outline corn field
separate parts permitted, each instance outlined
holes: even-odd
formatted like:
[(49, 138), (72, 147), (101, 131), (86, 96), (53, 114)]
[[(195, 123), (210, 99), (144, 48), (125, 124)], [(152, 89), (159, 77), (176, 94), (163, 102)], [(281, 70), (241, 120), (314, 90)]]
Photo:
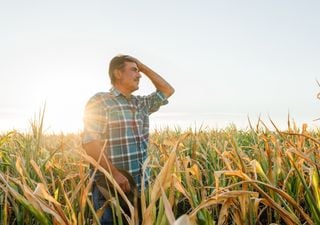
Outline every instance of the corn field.
[[(231, 224), (239, 225), (272, 224), (320, 224), (319, 150), (320, 142), (318, 130), (309, 131), (306, 123), (299, 127), (288, 122), (288, 128), (282, 132), (275, 126), (270, 129), (261, 121), (247, 130), (239, 130), (234, 126), (219, 130), (209, 130), (205, 129), (182, 131), (178, 129), (167, 129), (153, 132), (150, 138), (149, 157), (144, 166), (151, 168), (151, 176), (149, 180), (149, 187), (140, 193), (142, 218), (142, 224), (147, 225), (184, 224), (214, 225)], [(32, 122), (30, 132), (24, 133), (13, 131), (0, 135), (0, 225), (34, 225), (38, 224), (53, 225), (99, 224), (99, 218), (103, 209), (94, 212), (92, 204), (91, 187), (93, 180), (89, 173), (89, 163), (95, 165), (96, 170), (103, 172), (109, 181), (113, 181), (112, 176), (89, 157), (81, 147), (79, 134), (46, 134), (43, 130), (43, 116), (38, 121)], [(109, 204), (113, 205), (118, 224), (137, 225), (136, 211), (138, 210), (126, 197), (119, 187), (115, 184), (118, 195), (109, 200)], [(128, 206), (130, 213), (123, 217), (119, 205), (119, 196), (123, 197)]]

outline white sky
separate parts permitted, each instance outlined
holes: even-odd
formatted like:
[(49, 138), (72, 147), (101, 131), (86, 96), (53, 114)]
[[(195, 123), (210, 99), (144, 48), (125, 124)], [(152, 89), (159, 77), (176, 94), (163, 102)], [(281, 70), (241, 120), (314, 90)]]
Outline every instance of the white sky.
[[(99, 91), (106, 91), (110, 87), (107, 72), (109, 59), (120, 52), (133, 55), (162, 75), (173, 85), (176, 91), (169, 104), (151, 117), (153, 128), (166, 125), (190, 127), (202, 125), (217, 128), (225, 127), (232, 122), (241, 128), (247, 125), (247, 115), (255, 122), (260, 115), (266, 122), (269, 116), (279, 125), (286, 123), (288, 113), (299, 125), (303, 122), (313, 125), (320, 123), (312, 121), (320, 116), (320, 103), (316, 96), (320, 89), (315, 80), (320, 80), (320, 1), (274, 0), (251, 1), (247, 0), (213, 1), (177, 1), (111, 1), (105, 0), (95, 1), (63, 0), (46, 1), (0, 0), (0, 130), (25, 129), (29, 128), (29, 122), (46, 102), (45, 126), (50, 131), (79, 131), (82, 127), (82, 114), (84, 106), (89, 97)], [(145, 77), (137, 94), (145, 94), (154, 90), (151, 84)]]

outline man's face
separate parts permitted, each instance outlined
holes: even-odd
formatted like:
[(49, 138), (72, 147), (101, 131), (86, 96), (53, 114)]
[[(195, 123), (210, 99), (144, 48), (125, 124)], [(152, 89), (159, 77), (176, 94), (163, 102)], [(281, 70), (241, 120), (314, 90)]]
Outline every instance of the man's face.
[(141, 75), (136, 63), (132, 62), (125, 62), (125, 65), (123, 69), (119, 70), (119, 77), (118, 82), (121, 87), (125, 89), (129, 92), (132, 92), (138, 89), (139, 87), (139, 81), (141, 77)]

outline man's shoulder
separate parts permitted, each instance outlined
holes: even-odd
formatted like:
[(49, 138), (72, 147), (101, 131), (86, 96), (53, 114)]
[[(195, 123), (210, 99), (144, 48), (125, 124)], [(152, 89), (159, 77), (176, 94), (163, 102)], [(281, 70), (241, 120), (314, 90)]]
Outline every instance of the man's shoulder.
[(109, 92), (99, 92), (97, 93), (91, 97), (91, 99), (96, 100), (105, 100), (110, 99), (114, 97), (114, 95)]
[(99, 92), (95, 94), (88, 100), (87, 105), (100, 105), (102, 103), (106, 104), (107, 102), (113, 98), (115, 97), (109, 92)]
[(154, 91), (148, 94), (142, 95), (132, 95), (132, 97), (138, 100), (143, 100), (152, 98), (156, 96), (162, 98), (162, 99), (166, 98), (162, 92), (157, 90)]

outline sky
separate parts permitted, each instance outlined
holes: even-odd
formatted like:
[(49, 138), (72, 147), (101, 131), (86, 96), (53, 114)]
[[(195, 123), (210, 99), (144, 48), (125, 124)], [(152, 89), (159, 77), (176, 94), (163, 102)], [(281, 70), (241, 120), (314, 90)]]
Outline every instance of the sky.
[[(106, 91), (111, 87), (107, 73), (109, 60), (117, 54), (128, 54), (134, 56), (164, 77), (176, 90), (175, 94), (169, 99), (169, 103), (151, 116), (151, 129), (160, 129), (167, 126), (175, 128), (224, 128), (234, 124), (239, 128), (244, 129), (248, 128), (248, 117), (254, 125), (260, 117), (267, 125), (271, 118), (278, 126), (286, 126), (286, 120), (295, 121), (299, 127), (305, 122), (311, 127), (317, 127), (320, 122), (314, 120), (320, 117), (320, 103), (317, 97), (320, 88), (316, 81), (320, 79), (320, 1), (274, 0), (251, 1), (247, 0), (206, 1), (202, 0), (153, 1), (141, 0), (132, 1), (126, 0), (121, 1), (97, 0), (88, 1), (76, 0), (28, 0), (0, 0), (0, 132), (15, 129), (24, 131), (29, 129), (30, 123), (45, 106), (45, 127), (47, 132), (79, 132), (82, 128), (82, 119), (84, 106), (88, 99), (97, 92)], [(154, 92), (154, 87), (147, 77), (142, 76), (139, 90), (133, 94), (142, 95)]]

